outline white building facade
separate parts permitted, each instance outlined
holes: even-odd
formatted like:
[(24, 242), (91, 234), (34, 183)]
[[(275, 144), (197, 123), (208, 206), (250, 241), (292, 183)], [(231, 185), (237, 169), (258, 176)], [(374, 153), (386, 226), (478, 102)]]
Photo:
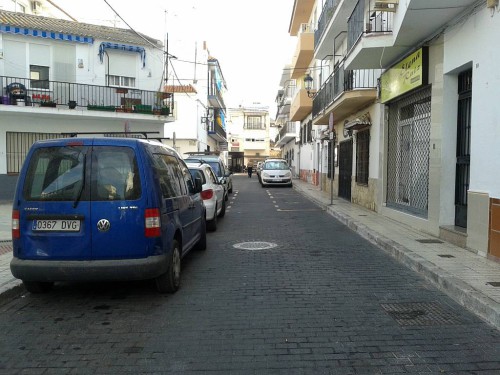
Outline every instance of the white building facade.
[(152, 138), (164, 138), (164, 123), (173, 121), (174, 93), (162, 93), (164, 65), (162, 42), (145, 36), (139, 37), (133, 31), (79, 23), (65, 20), (0, 10), (0, 84), (2, 91), (0, 109), (0, 182), (4, 187), (1, 199), (10, 199), (20, 169), (28, 149), (35, 140), (78, 135), (134, 136)]
[[(439, 7), (421, 7), (419, 1), (384, 1), (370, 0), (348, 1), (323, 1), (297, 0), (292, 13), (291, 29), (305, 22), (314, 23), (314, 56), (308, 68), (314, 83), (312, 110), (302, 120), (300, 161), (320, 170), (319, 180), (300, 175), (328, 192), (331, 188), (335, 198), (346, 199), (432, 235), (454, 243), (489, 258), (498, 260), (500, 256), (500, 178), (495, 172), (498, 162), (498, 121), (500, 109), (495, 102), (500, 90), (495, 44), (500, 25), (499, 7), (495, 2), (468, 0), (442, 0)], [(311, 138), (304, 129), (306, 121), (312, 121)], [(319, 139), (323, 147), (335, 147), (321, 153)], [(307, 52), (309, 48), (302, 42), (299, 49)], [(331, 132), (335, 142), (330, 142)]]

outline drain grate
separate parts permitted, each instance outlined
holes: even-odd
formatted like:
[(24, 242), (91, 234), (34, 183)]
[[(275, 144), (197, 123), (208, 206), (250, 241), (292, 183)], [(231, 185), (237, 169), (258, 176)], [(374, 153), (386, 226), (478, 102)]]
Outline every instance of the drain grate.
[(435, 244), (442, 243), (443, 243), (443, 241), (436, 239), (420, 239), (416, 240), (417, 242), (430, 244), (437, 243)]
[(486, 283), (494, 287), (500, 287), (500, 282), (488, 282)]
[(238, 249), (249, 250), (264, 250), (274, 248), (278, 246), (276, 243), (267, 242), (259, 241), (256, 241), (252, 242), (246, 242), (234, 244), (233, 247)]
[(444, 310), (441, 305), (435, 302), (412, 302), (408, 303), (382, 304), (380, 305), (400, 326), (424, 326), (447, 325), (451, 325), (460, 324), (460, 320), (453, 314)]
[(438, 254), (439, 257), (446, 258), (455, 258), (455, 256), (448, 254)]

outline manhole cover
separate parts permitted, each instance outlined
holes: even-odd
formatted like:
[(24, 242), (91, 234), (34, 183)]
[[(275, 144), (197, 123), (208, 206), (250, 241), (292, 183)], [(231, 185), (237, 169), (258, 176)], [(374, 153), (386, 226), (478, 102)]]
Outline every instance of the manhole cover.
[(413, 302), (410, 303), (381, 304), (381, 306), (400, 326), (422, 326), (445, 325), (451, 325), (460, 323), (459, 319), (453, 314), (444, 310), (438, 303), (432, 302)]
[(262, 250), (274, 248), (278, 246), (276, 243), (267, 242), (259, 241), (255, 241), (251, 242), (247, 242), (239, 243), (232, 246), (235, 248), (247, 250)]

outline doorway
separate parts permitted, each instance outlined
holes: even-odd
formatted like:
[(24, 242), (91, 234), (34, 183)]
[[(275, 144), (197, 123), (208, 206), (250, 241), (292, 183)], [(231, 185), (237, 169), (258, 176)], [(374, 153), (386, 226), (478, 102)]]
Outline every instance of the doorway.
[(343, 198), (350, 201), (351, 199), (352, 168), (352, 163), (353, 143), (352, 139), (340, 142), (339, 146), (340, 150), (339, 151), (339, 197)]

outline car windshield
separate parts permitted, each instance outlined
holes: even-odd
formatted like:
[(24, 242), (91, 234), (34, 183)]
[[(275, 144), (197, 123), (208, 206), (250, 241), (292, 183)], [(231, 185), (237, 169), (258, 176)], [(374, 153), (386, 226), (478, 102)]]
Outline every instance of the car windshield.
[(264, 164), (263, 169), (270, 170), (284, 170), (289, 168), (287, 163), (284, 161), (269, 161)]
[(211, 161), (207, 163), (212, 167), (212, 168), (217, 176), (221, 176), (221, 172), (220, 170), (219, 163), (215, 161)]

